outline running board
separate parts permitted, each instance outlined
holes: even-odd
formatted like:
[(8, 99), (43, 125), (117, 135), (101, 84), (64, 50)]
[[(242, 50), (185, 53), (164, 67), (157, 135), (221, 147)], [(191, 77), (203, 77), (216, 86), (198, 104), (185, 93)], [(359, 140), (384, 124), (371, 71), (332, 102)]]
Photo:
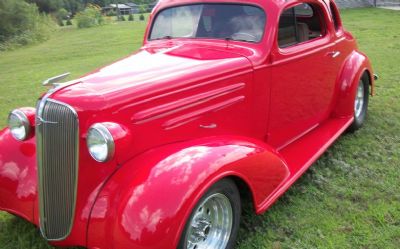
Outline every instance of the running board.
[(301, 177), (304, 173), (334, 142), (351, 124), (353, 121), (353, 117), (349, 118), (340, 118), (330, 119), (323, 123), (299, 139), (278, 151), (278, 152), (285, 161), (288, 167), (290, 173), (288, 178), (282, 183), (280, 187), (267, 198), (261, 205), (257, 207), (257, 213), (260, 214), (266, 211), (297, 179)]

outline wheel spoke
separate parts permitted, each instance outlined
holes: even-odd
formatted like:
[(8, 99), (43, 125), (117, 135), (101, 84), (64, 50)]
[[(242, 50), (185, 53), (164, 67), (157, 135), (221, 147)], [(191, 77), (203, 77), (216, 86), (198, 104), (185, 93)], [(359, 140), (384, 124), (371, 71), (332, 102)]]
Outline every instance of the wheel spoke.
[(354, 109), (355, 117), (358, 118), (362, 113), (364, 106), (364, 85), (362, 81), (360, 79), (359, 85), (357, 89), (356, 99), (355, 100), (354, 105)]
[(231, 204), (229, 200), (224, 194), (217, 193), (210, 196), (203, 201), (192, 218), (191, 220), (187, 237), (187, 249), (196, 249), (219, 248), (225, 248), (229, 240), (233, 222), (233, 213)]

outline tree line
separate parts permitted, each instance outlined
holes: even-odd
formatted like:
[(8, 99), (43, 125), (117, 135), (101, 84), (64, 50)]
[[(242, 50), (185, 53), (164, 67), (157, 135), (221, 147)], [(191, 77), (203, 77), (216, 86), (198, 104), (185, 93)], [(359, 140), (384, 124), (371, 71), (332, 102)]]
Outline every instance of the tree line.
[[(51, 34), (55, 31), (57, 27), (56, 22), (59, 26), (70, 25), (74, 25), (71, 21), (74, 17), (76, 26), (79, 28), (103, 24), (105, 20), (102, 14), (101, 8), (112, 3), (121, 3), (133, 2), (139, 5), (144, 12), (145, 6), (155, 1), (153, 0), (0, 0), (0, 51), (12, 49), (18, 47), (43, 41), (49, 38)], [(145, 20), (142, 13), (139, 20)], [(122, 15), (120, 21), (126, 19)], [(133, 19), (132, 15), (129, 20)]]
[(98, 6), (102, 7), (106, 6), (110, 4), (117, 4), (115, 3), (121, 4), (131, 2), (135, 3), (139, 5), (146, 5), (154, 2), (156, 0), (25, 0), (29, 3), (33, 3), (37, 5), (40, 12), (51, 13), (58, 12), (61, 8), (66, 10), (74, 16), (77, 12), (84, 10), (83, 9), (90, 4), (98, 5)]

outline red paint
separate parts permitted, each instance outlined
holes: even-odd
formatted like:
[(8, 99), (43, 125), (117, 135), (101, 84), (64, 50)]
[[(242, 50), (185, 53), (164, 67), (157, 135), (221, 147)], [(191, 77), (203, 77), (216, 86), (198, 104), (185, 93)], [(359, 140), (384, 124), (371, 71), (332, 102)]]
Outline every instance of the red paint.
[[(325, 14), (326, 34), (321, 38), (284, 49), (277, 48), (277, 28), (280, 14), (284, 9), (302, 1), (289, 1), (233, 0), (239, 2), (259, 5), (268, 14), (263, 40), (258, 43), (204, 39), (179, 39), (147, 41), (149, 28), (146, 32), (143, 47), (137, 52), (117, 62), (88, 74), (53, 94), (49, 97), (67, 103), (78, 112), (80, 128), (80, 151), (78, 192), (74, 224), (71, 234), (64, 240), (52, 244), (63, 246), (79, 245), (94, 248), (176, 248), (184, 224), (192, 208), (209, 186), (224, 177), (234, 177), (246, 183), (251, 191), (256, 213), (262, 213), (325, 151), (352, 122), (354, 97), (358, 79), (367, 70), (373, 86), (372, 69), (368, 58), (358, 51), (355, 39), (341, 27), (335, 31), (327, 5), (321, 0), (306, 1), (319, 5)], [(0, 209), (19, 215), (38, 225), (35, 142), (33, 138), (23, 142), (15, 141), (7, 128), (0, 132)], [(87, 129), (96, 122), (105, 122), (116, 140), (115, 158), (106, 163), (98, 163), (91, 158), (86, 147)], [(177, 4), (202, 2), (198, 0), (183, 1), (168, 0), (161, 1), (152, 14), (149, 22), (159, 10)], [(24, 110), (33, 123), (32, 108)], [(334, 51), (340, 51), (340, 56), (335, 59), (329, 56)], [(229, 0), (212, 0), (208, 2), (233, 2)]]

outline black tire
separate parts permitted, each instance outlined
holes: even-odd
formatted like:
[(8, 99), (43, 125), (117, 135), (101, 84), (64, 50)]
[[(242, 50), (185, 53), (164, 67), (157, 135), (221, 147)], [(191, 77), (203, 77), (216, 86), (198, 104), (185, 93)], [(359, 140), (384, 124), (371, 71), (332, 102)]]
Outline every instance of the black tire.
[[(227, 243), (225, 247), (216, 247), (212, 249), (232, 249), (235, 245), (240, 223), (241, 211), (241, 204), (240, 195), (236, 185), (232, 180), (228, 179), (223, 179), (212, 186), (201, 198), (196, 205), (187, 221), (178, 246), (178, 249), (188, 249), (188, 233), (191, 227), (191, 223), (193, 219), (198, 211), (201, 205), (207, 200), (216, 194), (221, 194), (228, 198), (232, 209), (232, 226), (229, 238)], [(200, 244), (199, 246), (195, 247), (197, 249), (203, 249)]]
[[(365, 121), (367, 115), (369, 98), (370, 92), (370, 88), (368, 75), (365, 72), (358, 84), (357, 90), (361, 83), (362, 84), (363, 84), (364, 95), (363, 96), (363, 103), (362, 108), (360, 113), (358, 114), (355, 107), (354, 116), (354, 120), (353, 122), (348, 129), (348, 132), (352, 133), (356, 131), (361, 128)], [(356, 95), (354, 102), (356, 102), (357, 97)]]

